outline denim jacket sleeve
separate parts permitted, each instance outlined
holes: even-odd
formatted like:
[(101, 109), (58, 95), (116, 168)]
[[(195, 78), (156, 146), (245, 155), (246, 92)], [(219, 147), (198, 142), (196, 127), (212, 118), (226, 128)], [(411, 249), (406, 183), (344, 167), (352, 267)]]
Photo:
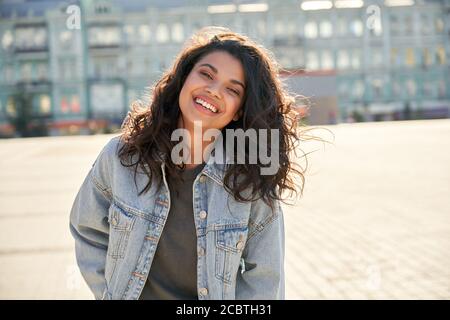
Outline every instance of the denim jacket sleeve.
[(267, 216), (264, 218), (256, 218), (256, 221), (250, 223), (249, 236), (243, 255), (244, 270), (240, 269), (237, 276), (236, 289), (236, 299), (245, 299), (278, 300), (285, 299), (284, 255), (285, 247), (285, 241), (283, 213), (280, 204), (276, 202), (274, 211), (268, 215), (266, 206), (260, 202), (251, 211), (257, 210), (255, 216)]
[(103, 186), (99, 173), (104, 149), (97, 158), (81, 186), (75, 199), (70, 214), (70, 230), (75, 240), (75, 247), (77, 263), (83, 277), (96, 299), (102, 299), (106, 288), (105, 271), (105, 267), (109, 235), (109, 230), (108, 213), (111, 201), (111, 198), (107, 188)]

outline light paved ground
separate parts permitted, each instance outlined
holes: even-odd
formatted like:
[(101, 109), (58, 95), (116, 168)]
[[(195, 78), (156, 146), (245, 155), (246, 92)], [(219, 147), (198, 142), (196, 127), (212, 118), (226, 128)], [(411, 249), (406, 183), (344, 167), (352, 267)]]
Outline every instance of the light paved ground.
[[(311, 142), (303, 144), (305, 151), (318, 150), (308, 156), (309, 164), (304, 194), (293, 207), (284, 205), (286, 228), (286, 274), (288, 299), (400, 299), (450, 299), (450, 120), (395, 122), (340, 125), (327, 127), (335, 134), (334, 146)], [(76, 192), (100, 149), (112, 135), (95, 136), (0, 140), (0, 299), (90, 299), (92, 296), (78, 273), (73, 252), (73, 241), (68, 230), (68, 214)], [(331, 139), (327, 131), (315, 131), (322, 137)]]

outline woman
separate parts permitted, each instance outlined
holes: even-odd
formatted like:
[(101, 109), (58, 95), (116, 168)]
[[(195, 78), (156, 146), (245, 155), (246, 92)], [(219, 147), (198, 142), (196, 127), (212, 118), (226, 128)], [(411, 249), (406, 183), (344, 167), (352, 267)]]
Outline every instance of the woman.
[[(78, 265), (84, 278), (97, 299), (284, 299), (284, 225), (280, 203), (284, 190), (296, 191), (292, 173), (300, 175), (303, 183), (303, 174), (294, 168), (288, 157), (298, 139), (295, 118), (291, 109), (293, 98), (287, 94), (278, 77), (277, 65), (269, 53), (249, 39), (223, 28), (209, 27), (201, 30), (190, 39), (176, 59), (172, 69), (165, 73), (153, 88), (149, 107), (133, 109), (124, 122), (121, 135), (112, 139), (100, 153), (79, 191), (71, 210), (70, 227), (75, 240)], [(258, 134), (246, 136), (233, 146), (228, 132), (246, 132), (251, 130)], [(182, 141), (174, 139), (176, 130), (182, 130)], [(214, 132), (213, 138), (205, 139), (204, 131)], [(267, 152), (272, 154), (268, 162)]]

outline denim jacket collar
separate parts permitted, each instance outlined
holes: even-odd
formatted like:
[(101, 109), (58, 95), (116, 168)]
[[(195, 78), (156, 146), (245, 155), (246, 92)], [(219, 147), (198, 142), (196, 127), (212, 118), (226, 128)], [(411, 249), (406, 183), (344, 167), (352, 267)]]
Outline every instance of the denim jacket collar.
[[(224, 155), (225, 160), (220, 162), (213, 157), (209, 157), (205, 165), (200, 174), (203, 174), (209, 177), (214, 181), (223, 187), (223, 181), (226, 171), (227, 165), (231, 163), (230, 157), (225, 151), (221, 142), (218, 148), (216, 145), (217, 149), (222, 152), (216, 152), (216, 154), (220, 154)], [(167, 159), (167, 154), (166, 154), (158, 150), (158, 157), (162, 160), (161, 169), (164, 176), (165, 176), (165, 163)]]

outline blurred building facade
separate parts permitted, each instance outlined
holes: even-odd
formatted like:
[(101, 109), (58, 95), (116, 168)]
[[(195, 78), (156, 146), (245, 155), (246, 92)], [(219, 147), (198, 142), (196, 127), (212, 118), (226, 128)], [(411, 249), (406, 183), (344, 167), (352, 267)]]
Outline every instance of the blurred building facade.
[(0, 5), (0, 135), (14, 135), (15, 128), (51, 135), (85, 133), (118, 128), (129, 109), (130, 103), (141, 96), (173, 61), (185, 40), (195, 31), (206, 25), (225, 26), (254, 38), (273, 52), (282, 66), (291, 71), (283, 74), (289, 87), (295, 92), (309, 97), (313, 100), (309, 122), (313, 124), (365, 120), (381, 120), (450, 117), (450, 0), (329, 0), (312, 1), (284, 0), (248, 1), (204, 0), (145, 1), (131, 0), (97, 1), (91, 0), (57, 1), (4, 0)]

